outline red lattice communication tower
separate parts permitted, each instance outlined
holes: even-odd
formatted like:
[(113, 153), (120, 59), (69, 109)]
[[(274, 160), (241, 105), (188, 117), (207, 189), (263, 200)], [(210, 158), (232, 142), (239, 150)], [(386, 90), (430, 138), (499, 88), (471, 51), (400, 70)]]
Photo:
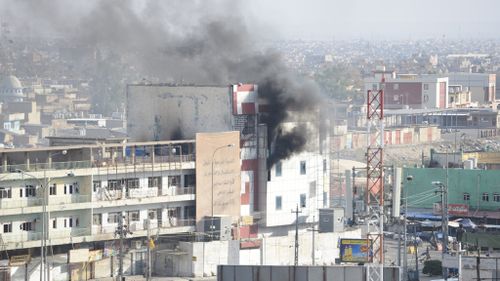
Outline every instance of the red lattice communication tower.
[(383, 275), (384, 256), (383, 241), (383, 214), (384, 194), (383, 171), (384, 118), (384, 97), (385, 79), (382, 75), (382, 79), (378, 90), (367, 90), (367, 106), (368, 144), (366, 156), (367, 158), (367, 187), (365, 195), (366, 204), (368, 212), (368, 229), (367, 240), (371, 242), (372, 263), (368, 264), (367, 269), (367, 280), (372, 281), (383, 281)]

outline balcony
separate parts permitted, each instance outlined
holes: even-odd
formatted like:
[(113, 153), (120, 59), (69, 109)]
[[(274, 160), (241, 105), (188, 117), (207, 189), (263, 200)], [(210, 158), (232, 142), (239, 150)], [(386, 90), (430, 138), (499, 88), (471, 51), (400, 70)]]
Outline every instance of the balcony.
[(20, 170), (27, 172), (45, 171), (52, 170), (70, 170), (77, 169), (92, 168), (91, 161), (71, 161), (69, 162), (62, 162), (42, 163), (22, 164), (11, 165), (1, 166), (0, 171), (7, 172), (16, 172)]
[(0, 199), (0, 209), (5, 209), (22, 208), (36, 206), (41, 206), (42, 204), (42, 199), (40, 198), (32, 198), (16, 199), (2, 198), (4, 199)]
[(69, 170), (95, 168), (104, 168), (111, 167), (116, 168), (128, 166), (135, 166), (138, 170), (151, 170), (151, 165), (167, 169), (181, 169), (187, 163), (194, 163), (195, 159), (195, 154), (189, 154), (187, 155), (155, 156), (154, 159), (154, 164), (152, 157), (136, 157), (135, 159), (131, 157), (121, 158), (117, 158), (113, 160), (109, 158), (105, 158), (92, 161), (88, 160), (78, 161), (64, 161), (48, 163), (40, 163), (20, 164), (0, 165), (0, 173), (12, 173), (21, 170), (27, 172), (31, 172), (55, 170)]
[(30, 241), (34, 241), (41, 240), (42, 236), (42, 232), (28, 231), (17, 231), (19, 232), (6, 233), (2, 233), (1, 236), (5, 244), (6, 243), (17, 243)]
[[(162, 221), (159, 226), (157, 220), (152, 220), (151, 223), (150, 230), (152, 233), (161, 232), (165, 232), (165, 230), (172, 230), (173, 228), (184, 227), (188, 227), (195, 226), (196, 222), (194, 218), (186, 219), (171, 218), (170, 220), (166, 220)], [(117, 229), (117, 224), (110, 224), (106, 225), (92, 225), (92, 235), (97, 237), (102, 234), (101, 239), (108, 239), (113, 238)], [(130, 231), (131, 231), (138, 236), (142, 236), (146, 235), (146, 229), (143, 222), (140, 221), (136, 222), (130, 222)], [(101, 238), (95, 238), (98, 240)]]
[(66, 204), (77, 203), (81, 203), (90, 202), (90, 196), (88, 195), (76, 195), (72, 194), (74, 195), (65, 195), (55, 196), (53, 195), (49, 196), (49, 204), (51, 205)]
[(74, 228), (56, 229), (50, 229), (49, 238), (50, 239), (58, 239), (65, 238), (70, 239), (73, 237), (81, 236), (90, 235), (90, 229), (86, 228), (82, 228), (72, 227)]
[(161, 201), (165, 201), (165, 197), (169, 197), (187, 195), (195, 195), (195, 186), (185, 187), (175, 187), (163, 187), (159, 193), (159, 189), (155, 187), (129, 189), (128, 193), (123, 190), (108, 190), (104, 188), (101, 192), (93, 194), (93, 201), (109, 201), (131, 199), (157, 198)]

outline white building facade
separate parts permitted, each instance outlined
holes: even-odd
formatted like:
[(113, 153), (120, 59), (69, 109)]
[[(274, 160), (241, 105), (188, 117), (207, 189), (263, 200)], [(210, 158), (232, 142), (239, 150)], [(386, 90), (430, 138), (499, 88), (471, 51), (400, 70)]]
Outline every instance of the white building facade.
[[(146, 237), (146, 220), (150, 220), (150, 232), (155, 235), (181, 233), (194, 231), (195, 219), (195, 166), (193, 149), (194, 141), (183, 142), (157, 142), (94, 146), (75, 146), (41, 149), (16, 149), (0, 151), (2, 162), (0, 178), (0, 226), (2, 246), (4, 250), (26, 250), (40, 247), (42, 237), (46, 234), (48, 246), (98, 242), (116, 239), (116, 232), (120, 217), (132, 233), (129, 238)], [(47, 213), (45, 231), (42, 219), (43, 213)], [(44, 187), (48, 181), (48, 190)]]

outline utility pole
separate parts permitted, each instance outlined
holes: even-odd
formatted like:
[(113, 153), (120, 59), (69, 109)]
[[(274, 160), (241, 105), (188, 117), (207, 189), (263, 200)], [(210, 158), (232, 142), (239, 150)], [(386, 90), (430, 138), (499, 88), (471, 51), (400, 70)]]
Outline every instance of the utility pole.
[(414, 232), (415, 240), (413, 241), (415, 253), (416, 271), (416, 281), (419, 281), (419, 269), (418, 252), (418, 246), (416, 238), (417, 237), (416, 230), (417, 227), (414, 223)]
[[(440, 182), (433, 182), (439, 189), (438, 191), (441, 195), (441, 201), (442, 207), (441, 205), (442, 225), (443, 238), (442, 257), (442, 261), (444, 261), (447, 252), (448, 240), (448, 213), (447, 190), (447, 185)], [(442, 270), (442, 275), (443, 279), (447, 280), (448, 273), (446, 268), (443, 265)], [(446, 168), (446, 183), (448, 180), (448, 172)]]
[(403, 251), (404, 255), (404, 262), (403, 260), (404, 268), (403, 267), (404, 274), (404, 279), (402, 280), (407, 280), (408, 276), (408, 270), (407, 247), (407, 187), (405, 187), (405, 192), (404, 205), (405, 211), (403, 227), (404, 243), (404, 247)]
[(295, 211), (293, 210), (290, 212), (295, 213), (296, 217), (295, 226), (295, 238), (294, 249), (295, 253), (294, 258), (294, 265), (297, 266), (298, 266), (298, 254), (299, 249), (298, 236), (298, 217), (299, 213), (302, 213), (302, 211), (299, 211), (298, 207), (298, 203), (296, 206), (296, 210)]
[(132, 234), (133, 233), (128, 230), (128, 228), (127, 224), (126, 226), (123, 221), (124, 217), (122, 213), (120, 213), (120, 216), (118, 222), (118, 227), (115, 231), (115, 237), (119, 235), (119, 269), (118, 280), (120, 281), (124, 280), (123, 264), (124, 248), (124, 239), (128, 234)]
[(146, 280), (149, 281), (151, 280), (152, 271), (151, 268), (151, 263), (152, 265), (151, 258), (151, 254), (150, 227), (150, 218), (146, 219), (147, 235), (147, 263), (148, 261), (147, 267), (147, 271)]
[(315, 232), (316, 232), (320, 231), (316, 229), (315, 224), (315, 216), (313, 216), (313, 221), (312, 228), (307, 230), (312, 232), (312, 264), (314, 267), (315, 263)]

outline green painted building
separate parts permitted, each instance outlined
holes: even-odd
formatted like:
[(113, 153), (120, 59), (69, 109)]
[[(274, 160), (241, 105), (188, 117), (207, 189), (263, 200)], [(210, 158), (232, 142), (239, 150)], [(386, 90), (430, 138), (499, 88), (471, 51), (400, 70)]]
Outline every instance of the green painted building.
[[(482, 217), (486, 216), (492, 218), (500, 217), (500, 170), (459, 169), (451, 168), (447, 169), (439, 168), (403, 168), (403, 183), (401, 197), (408, 196), (408, 203), (409, 209), (414, 208), (424, 208), (432, 209), (434, 203), (440, 202), (440, 195), (435, 193), (439, 188), (431, 182), (437, 181), (446, 184), (446, 178), (448, 178), (448, 204), (465, 204), (469, 206), (469, 216)], [(406, 178), (410, 175), (414, 178), (410, 181)]]

